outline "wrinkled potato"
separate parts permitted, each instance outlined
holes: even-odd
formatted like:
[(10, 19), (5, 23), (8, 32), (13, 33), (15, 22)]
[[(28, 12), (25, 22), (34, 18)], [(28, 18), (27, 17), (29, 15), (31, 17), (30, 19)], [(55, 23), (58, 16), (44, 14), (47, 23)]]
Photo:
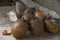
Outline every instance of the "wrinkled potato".
[(58, 25), (51, 20), (50, 19), (46, 19), (45, 22), (46, 26), (46, 30), (51, 33), (56, 34), (54, 33), (58, 33)]

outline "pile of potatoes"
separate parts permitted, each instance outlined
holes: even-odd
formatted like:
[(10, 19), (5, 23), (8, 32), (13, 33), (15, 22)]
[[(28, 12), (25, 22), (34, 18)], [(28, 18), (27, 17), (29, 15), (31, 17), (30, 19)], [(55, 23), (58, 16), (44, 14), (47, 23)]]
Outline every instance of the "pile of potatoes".
[(30, 34), (37, 37), (38, 36), (39, 36), (45, 32), (43, 31), (46, 31), (50, 33), (54, 34), (58, 33), (58, 25), (54, 22), (52, 20), (51, 16), (45, 16), (42, 11), (39, 10), (39, 8), (26, 8), (22, 16), (23, 17), (17, 18), (19, 19), (15, 21), (12, 27), (11, 31), (12, 35), (16, 38), (22, 38), (27, 34), (28, 30)]

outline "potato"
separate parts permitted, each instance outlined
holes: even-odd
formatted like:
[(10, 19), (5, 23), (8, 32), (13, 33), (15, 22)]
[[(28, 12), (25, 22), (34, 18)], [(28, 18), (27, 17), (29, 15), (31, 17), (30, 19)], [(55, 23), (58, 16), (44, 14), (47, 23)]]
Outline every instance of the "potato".
[(53, 33), (53, 34), (58, 33), (58, 25), (50, 19), (45, 19), (45, 23), (46, 27), (45, 27), (48, 32)]

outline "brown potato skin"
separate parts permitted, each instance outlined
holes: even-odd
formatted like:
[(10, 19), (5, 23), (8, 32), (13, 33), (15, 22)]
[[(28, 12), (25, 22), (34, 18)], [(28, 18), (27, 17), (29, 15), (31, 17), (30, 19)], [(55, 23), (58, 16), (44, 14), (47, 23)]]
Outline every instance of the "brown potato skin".
[(27, 23), (21, 20), (17, 20), (14, 24), (11, 30), (12, 31), (12, 35), (16, 38), (21, 38), (25, 36), (28, 30), (28, 26)]
[(35, 16), (43, 20), (45, 19), (45, 15), (43, 14), (44, 13), (39, 10), (37, 10), (34, 14)]
[(58, 33), (58, 25), (52, 22), (51, 20), (47, 19), (45, 21), (46, 29), (47, 31), (54, 34)]
[(32, 18), (34, 13), (32, 12), (34, 12), (33, 8), (27, 8), (24, 12), (22, 19), (23, 17), (25, 21), (30, 21)]
[(39, 36), (44, 32), (44, 26), (42, 20), (34, 19), (32, 19), (31, 22), (30, 33), (33, 35), (38, 37)]

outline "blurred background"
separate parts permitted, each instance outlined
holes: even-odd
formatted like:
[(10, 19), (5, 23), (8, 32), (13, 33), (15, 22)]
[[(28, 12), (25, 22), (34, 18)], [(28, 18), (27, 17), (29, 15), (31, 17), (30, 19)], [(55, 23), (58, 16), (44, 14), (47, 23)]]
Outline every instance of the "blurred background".
[(35, 2), (43, 6), (55, 11), (60, 15), (60, 0), (34, 0)]

